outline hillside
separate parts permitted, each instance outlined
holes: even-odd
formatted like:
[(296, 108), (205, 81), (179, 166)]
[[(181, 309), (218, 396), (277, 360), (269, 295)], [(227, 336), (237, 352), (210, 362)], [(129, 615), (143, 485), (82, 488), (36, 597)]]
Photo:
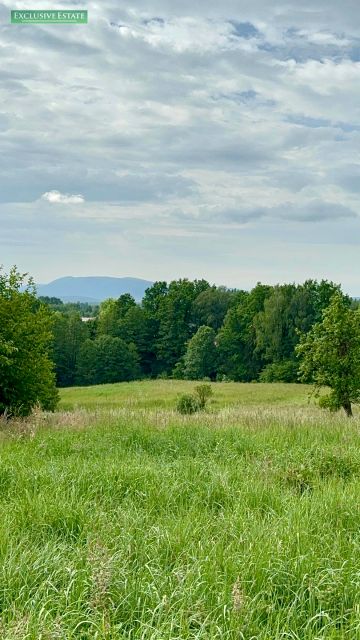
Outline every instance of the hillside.
[(125, 293), (130, 293), (137, 302), (141, 300), (146, 290), (153, 282), (137, 278), (127, 277), (120, 278), (114, 277), (75, 277), (69, 276), (57, 279), (47, 284), (41, 284), (37, 286), (37, 292), (39, 296), (43, 296), (56, 297), (61, 299), (65, 302), (82, 302), (97, 303), (111, 297), (116, 298)]

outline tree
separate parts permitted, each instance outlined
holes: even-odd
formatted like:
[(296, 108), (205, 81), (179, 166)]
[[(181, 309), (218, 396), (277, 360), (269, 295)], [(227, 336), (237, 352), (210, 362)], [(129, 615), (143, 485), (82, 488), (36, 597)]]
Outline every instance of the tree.
[(230, 290), (223, 287), (212, 286), (212, 287), (206, 289), (198, 295), (193, 304), (193, 315), (194, 321), (198, 327), (205, 325), (212, 328), (217, 332), (221, 327), (227, 312), (231, 305), (236, 300), (236, 292)]
[(235, 381), (246, 382), (257, 379), (264, 364), (263, 357), (256, 351), (256, 336), (254, 322), (256, 315), (263, 310), (265, 301), (271, 293), (272, 287), (258, 283), (250, 293), (243, 291), (238, 292), (236, 296), (236, 303), (229, 310), (217, 338), (219, 353), (219, 371)]
[(117, 299), (108, 299), (101, 303), (99, 312), (98, 325), (98, 334), (103, 334), (110, 335), (114, 337), (119, 337), (119, 325), (129, 310), (136, 307), (136, 303), (133, 297), (129, 294), (123, 294)]
[(158, 281), (146, 290), (142, 302), (141, 307), (145, 314), (148, 335), (147, 338), (147, 355), (145, 359), (141, 353), (143, 369), (145, 373), (155, 377), (163, 372), (164, 368), (163, 364), (158, 357), (158, 343), (161, 320), (161, 310), (164, 304), (165, 299), (168, 294), (168, 284), (164, 281)]
[(168, 284), (164, 281), (157, 281), (150, 287), (146, 289), (142, 302), (142, 305), (146, 312), (153, 317), (157, 317), (163, 300), (167, 296), (168, 292)]
[(338, 285), (324, 280), (320, 282), (309, 280), (302, 285), (288, 284), (274, 286), (270, 296), (265, 301), (263, 311), (257, 314), (254, 323), (256, 334), (256, 349), (267, 364), (262, 373), (262, 380), (292, 382), (297, 382), (297, 368), (295, 348), (299, 341), (299, 332), (304, 333), (308, 332), (314, 323), (321, 320), (323, 309), (329, 305), (332, 296), (341, 289)]
[(294, 346), (298, 341), (298, 337), (296, 331), (296, 322), (298, 319), (298, 305), (293, 304), (294, 299), (296, 292), (296, 285), (292, 284), (285, 284), (287, 285), (275, 286), (270, 296), (264, 301), (264, 309), (257, 316), (255, 320), (256, 339), (257, 349), (261, 354), (266, 362), (277, 363), (285, 360), (289, 360), (294, 353)]
[(101, 335), (93, 341), (89, 339), (85, 341), (80, 350), (77, 367), (77, 372), (76, 379), (79, 385), (85, 385), (111, 383), (129, 381), (139, 377), (140, 373), (138, 362), (138, 357), (135, 345), (131, 344), (127, 345), (121, 338), (116, 338), (106, 335)]
[(97, 377), (98, 355), (96, 340), (86, 339), (80, 348), (76, 364), (75, 379), (75, 383), (81, 386), (88, 386), (97, 384)]
[(183, 376), (187, 379), (198, 380), (208, 377), (215, 380), (217, 369), (217, 354), (215, 342), (216, 336), (214, 329), (207, 326), (201, 326), (188, 343), (187, 349), (184, 358)]
[(159, 322), (158, 338), (155, 346), (157, 357), (162, 368), (167, 374), (171, 374), (175, 365), (183, 355), (185, 351), (187, 342), (196, 331), (196, 326), (192, 317), (192, 310), (193, 302), (201, 292), (207, 289), (210, 285), (205, 280), (196, 280), (192, 282), (186, 279), (171, 282), (166, 295), (162, 297), (157, 314)]
[(55, 382), (55, 375), (50, 357), (52, 338), (52, 312), (48, 307), (37, 300), (35, 288), (31, 279), (26, 279), (27, 274), (20, 274), (14, 266), (8, 275), (0, 267), (0, 414), (27, 416), (35, 406), (39, 405), (46, 410), (53, 410), (56, 405), (58, 398)]
[(300, 379), (304, 382), (313, 382), (315, 395), (319, 396), (321, 388), (325, 387), (330, 388), (330, 393), (320, 399), (321, 406), (326, 407), (333, 411), (343, 408), (347, 416), (352, 416), (352, 404), (360, 401), (360, 311), (350, 309), (349, 300), (339, 291), (333, 295), (330, 305), (323, 312), (321, 322), (316, 323), (308, 333), (301, 336), (300, 342), (295, 351), (300, 359)]
[(89, 329), (88, 324), (82, 321), (79, 313), (73, 311), (69, 313), (56, 312), (54, 318), (54, 324), (53, 331), (54, 335), (53, 350), (53, 355), (55, 363), (55, 368), (58, 386), (62, 387), (71, 386), (75, 383), (76, 366), (81, 346), (89, 336)]
[(153, 324), (145, 309), (138, 304), (129, 308), (122, 319), (118, 322), (118, 337), (122, 338), (127, 344), (133, 343), (136, 347), (139, 356), (141, 369), (145, 375), (152, 374), (155, 357), (153, 341)]
[(52, 296), (53, 297), (45, 296), (39, 296), (38, 299), (43, 303), (56, 308), (65, 306), (62, 300), (56, 297)]

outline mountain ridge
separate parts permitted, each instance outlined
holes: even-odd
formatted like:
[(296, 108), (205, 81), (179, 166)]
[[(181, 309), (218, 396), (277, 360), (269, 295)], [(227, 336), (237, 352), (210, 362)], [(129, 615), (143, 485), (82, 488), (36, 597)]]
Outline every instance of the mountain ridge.
[(137, 302), (141, 301), (147, 288), (151, 286), (153, 282), (141, 278), (125, 277), (99, 276), (65, 276), (56, 279), (46, 284), (40, 284), (36, 286), (37, 296), (46, 296), (59, 298), (65, 302), (87, 302), (95, 304), (103, 301), (108, 298), (116, 298), (125, 293), (129, 293), (134, 297)]

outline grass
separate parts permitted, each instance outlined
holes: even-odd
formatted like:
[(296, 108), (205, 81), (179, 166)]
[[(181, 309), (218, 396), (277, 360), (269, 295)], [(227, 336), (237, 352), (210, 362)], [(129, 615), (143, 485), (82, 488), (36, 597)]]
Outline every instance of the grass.
[[(93, 387), (75, 387), (61, 390), (60, 410), (70, 410), (83, 407), (94, 409), (99, 407), (114, 408), (123, 407), (133, 409), (171, 409), (175, 406), (177, 397), (182, 394), (191, 392), (196, 383), (180, 380), (146, 380), (128, 383), (101, 385)], [(212, 408), (216, 409), (226, 406), (304, 406), (308, 404), (309, 386), (296, 384), (275, 384), (253, 383), (242, 384), (236, 383), (213, 383), (214, 399), (211, 404)]]
[[(329, 415), (307, 404), (304, 389), (294, 385), (215, 385), (216, 400), (208, 412), (179, 417), (169, 406), (185, 387), (183, 383), (161, 382), (62, 391), (63, 410), (53, 415), (38, 414), (23, 422), (4, 424), (0, 434), (0, 634), (2, 640), (98, 639), (119, 640), (277, 640), (281, 639), (324, 640), (360, 638), (360, 419)], [(112, 398), (108, 408), (100, 391)], [(151, 388), (159, 402), (153, 406)]]

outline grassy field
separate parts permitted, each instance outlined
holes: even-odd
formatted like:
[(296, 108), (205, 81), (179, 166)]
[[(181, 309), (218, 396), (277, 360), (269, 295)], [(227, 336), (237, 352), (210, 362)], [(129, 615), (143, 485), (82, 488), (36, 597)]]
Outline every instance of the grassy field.
[[(152, 381), (146, 380), (144, 381), (107, 385), (101, 385), (94, 387), (75, 387), (61, 390), (60, 410), (72, 410), (78, 408), (84, 408), (93, 409), (101, 407), (111, 408), (148, 409), (173, 409), (176, 405), (176, 398), (183, 393), (191, 393), (197, 384), (189, 381), (167, 380), (160, 380)], [(308, 406), (309, 386), (296, 384), (272, 384), (250, 383), (246, 384), (232, 383), (212, 383), (214, 395), (210, 408), (215, 410), (225, 406), (233, 407), (252, 406), (270, 407), (279, 406)]]
[(209, 411), (184, 417), (173, 412), (176, 395), (194, 385), (163, 381), (62, 391), (62, 409), (54, 415), (37, 414), (26, 421), (3, 424), (0, 434), (0, 640), (25, 639), (198, 640), (360, 639), (360, 420), (330, 415), (307, 403), (307, 390), (297, 385), (214, 385), (215, 397)]

